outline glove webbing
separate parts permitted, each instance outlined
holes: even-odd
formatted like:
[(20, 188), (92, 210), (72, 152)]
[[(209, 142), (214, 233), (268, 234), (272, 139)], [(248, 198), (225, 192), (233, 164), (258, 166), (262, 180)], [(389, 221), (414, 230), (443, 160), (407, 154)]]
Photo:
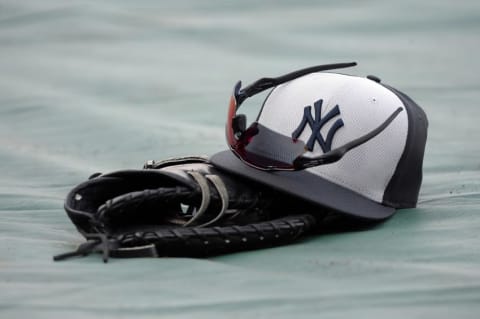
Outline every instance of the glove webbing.
[[(177, 186), (173, 188), (165, 188), (149, 189), (133, 192), (115, 197), (99, 207), (95, 216), (91, 221), (99, 232), (106, 232), (105, 225), (110, 220), (114, 220), (126, 214), (134, 214), (139, 211), (140, 208), (148, 203), (152, 205), (156, 203), (162, 203), (163, 205), (170, 202), (189, 202), (199, 197), (199, 194), (186, 187)], [(133, 216), (130, 221), (134, 221), (136, 220)]]

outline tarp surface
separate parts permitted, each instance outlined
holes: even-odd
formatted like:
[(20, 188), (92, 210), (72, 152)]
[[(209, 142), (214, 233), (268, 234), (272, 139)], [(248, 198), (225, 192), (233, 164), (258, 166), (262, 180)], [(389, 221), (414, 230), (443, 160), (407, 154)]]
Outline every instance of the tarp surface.
[[(0, 318), (408, 318), (480, 318), (480, 59), (480, 1), (459, 1), (210, 1), (116, 1), (0, 0)], [(289, 246), (204, 259), (173, 258), (151, 259), (114, 259), (105, 265), (97, 255), (55, 263), (51, 256), (74, 249), (82, 240), (62, 209), (65, 193), (93, 173), (141, 167), (146, 160), (191, 154), (209, 154), (226, 149), (223, 130), (228, 99), (235, 82), (240, 79), (247, 83), (264, 76), (274, 76), (314, 64), (357, 61), (360, 66), (344, 72), (360, 75), (373, 74), (414, 98), (427, 111), (430, 125), (424, 168), (424, 179), (418, 208), (399, 211), (393, 218), (371, 230), (314, 237)], [(260, 96), (243, 107), (253, 119), (262, 101)]]

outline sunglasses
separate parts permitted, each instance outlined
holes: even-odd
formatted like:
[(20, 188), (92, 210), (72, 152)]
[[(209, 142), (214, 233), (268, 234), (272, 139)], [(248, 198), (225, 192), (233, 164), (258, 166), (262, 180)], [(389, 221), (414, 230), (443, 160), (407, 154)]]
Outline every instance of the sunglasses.
[(262, 78), (241, 89), (241, 81), (238, 81), (234, 88), (230, 101), (227, 115), (226, 132), (226, 138), (230, 148), (236, 156), (246, 164), (259, 170), (299, 170), (312, 167), (337, 162), (349, 151), (365, 143), (383, 131), (396, 117), (403, 109), (399, 107), (379, 126), (370, 132), (341, 146), (316, 157), (305, 157), (304, 154), (309, 151), (304, 142), (275, 132), (257, 122), (253, 123), (246, 129), (246, 115), (237, 113), (240, 106), (247, 98), (266, 90), (311, 73), (355, 66), (356, 62), (314, 66), (303, 69), (274, 78)]

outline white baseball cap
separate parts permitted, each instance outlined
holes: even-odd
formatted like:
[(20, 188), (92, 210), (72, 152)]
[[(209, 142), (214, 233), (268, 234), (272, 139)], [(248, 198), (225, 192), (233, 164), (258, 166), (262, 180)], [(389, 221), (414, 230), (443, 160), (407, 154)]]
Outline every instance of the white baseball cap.
[[(378, 78), (373, 76), (361, 77), (321, 71), (352, 66), (357, 63), (347, 63), (314, 67), (294, 72), (278, 78), (264, 78), (242, 89), (240, 81), (236, 86), (231, 100), (226, 129), (227, 139), (231, 150), (220, 152), (209, 158), (213, 165), (219, 168), (280, 190), (323, 207), (354, 216), (376, 220), (388, 218), (399, 208), (411, 208), (416, 206), (422, 178), (422, 166), (427, 134), (428, 121), (425, 113), (413, 100), (403, 93), (381, 82)], [(246, 129), (246, 116), (236, 114), (240, 105), (247, 97), (272, 87), (255, 122)]]

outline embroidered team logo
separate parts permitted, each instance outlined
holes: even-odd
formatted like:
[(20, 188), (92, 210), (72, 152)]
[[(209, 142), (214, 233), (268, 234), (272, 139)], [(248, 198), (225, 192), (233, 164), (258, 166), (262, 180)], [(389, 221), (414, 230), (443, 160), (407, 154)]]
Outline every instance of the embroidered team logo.
[(331, 150), (332, 140), (338, 129), (345, 125), (341, 118), (336, 120), (329, 130), (325, 140), (320, 131), (324, 125), (335, 117), (340, 114), (339, 106), (337, 105), (326, 114), (323, 118), (321, 113), (323, 101), (322, 99), (314, 102), (315, 114), (315, 118), (312, 117), (311, 110), (311, 106), (306, 106), (304, 109), (304, 115), (301, 122), (292, 134), (292, 139), (297, 139), (303, 132), (307, 124), (308, 124), (312, 132), (312, 134), (307, 141), (306, 146), (309, 151), (313, 151), (315, 142), (318, 142), (324, 153), (325, 153)]

